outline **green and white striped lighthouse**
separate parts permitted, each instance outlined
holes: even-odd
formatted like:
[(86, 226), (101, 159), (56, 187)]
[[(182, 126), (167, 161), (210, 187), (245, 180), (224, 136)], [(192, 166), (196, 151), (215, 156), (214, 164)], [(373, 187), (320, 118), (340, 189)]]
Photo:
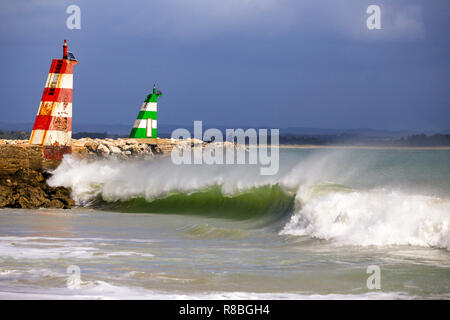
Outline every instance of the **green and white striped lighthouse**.
[(157, 98), (162, 95), (162, 91), (156, 90), (156, 86), (154, 85), (152, 93), (148, 95), (143, 104), (138, 115), (130, 134), (129, 138), (157, 138)]

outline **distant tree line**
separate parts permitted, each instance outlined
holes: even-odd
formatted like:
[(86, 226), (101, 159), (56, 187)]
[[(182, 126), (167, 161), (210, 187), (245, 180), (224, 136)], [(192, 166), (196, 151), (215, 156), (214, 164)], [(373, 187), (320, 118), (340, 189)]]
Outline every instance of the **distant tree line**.
[(450, 146), (450, 134), (436, 134), (432, 135), (418, 134), (400, 138), (386, 137), (363, 136), (355, 134), (339, 134), (337, 135), (280, 135), (280, 144), (319, 145), (358, 145), (381, 146)]
[(424, 134), (419, 134), (417, 135), (412, 135), (405, 138), (402, 137), (400, 140), (400, 144), (402, 144), (414, 146), (449, 146), (450, 144), (450, 134), (436, 134), (432, 136), (428, 136)]
[(77, 132), (72, 134), (72, 138), (75, 139), (87, 138), (98, 139), (103, 139), (107, 138), (114, 139), (126, 137), (128, 136), (126, 136), (115, 134), (110, 134), (106, 132), (101, 133), (91, 132)]
[(24, 131), (4, 131), (0, 130), (0, 139), (18, 140), (22, 140), (29, 139), (30, 137), (30, 132)]

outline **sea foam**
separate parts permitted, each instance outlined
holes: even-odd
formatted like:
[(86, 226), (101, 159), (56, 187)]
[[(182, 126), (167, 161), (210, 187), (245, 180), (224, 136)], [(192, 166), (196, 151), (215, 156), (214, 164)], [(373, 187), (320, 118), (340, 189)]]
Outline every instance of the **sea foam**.
[(344, 190), (325, 193), (317, 191), (318, 186), (304, 186), (299, 188), (296, 197), (296, 211), (280, 233), (285, 235), (308, 236), (321, 239), (332, 240), (335, 244), (348, 245), (407, 245), (436, 247), (450, 249), (450, 202), (442, 199), (428, 196), (403, 194), (399, 192), (380, 190), (360, 191)]

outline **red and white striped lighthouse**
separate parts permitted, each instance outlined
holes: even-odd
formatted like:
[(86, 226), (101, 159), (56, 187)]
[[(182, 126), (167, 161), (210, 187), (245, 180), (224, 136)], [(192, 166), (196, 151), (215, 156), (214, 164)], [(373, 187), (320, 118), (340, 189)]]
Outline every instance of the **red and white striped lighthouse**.
[(43, 154), (46, 159), (51, 160), (60, 160), (67, 153), (72, 153), (71, 141), (72, 133), (72, 104), (73, 82), (73, 68), (78, 62), (72, 53), (68, 51), (67, 41), (64, 39), (63, 52), (63, 59), (53, 59), (50, 69), (38, 112), (30, 139), (30, 144), (39, 145), (43, 145)]

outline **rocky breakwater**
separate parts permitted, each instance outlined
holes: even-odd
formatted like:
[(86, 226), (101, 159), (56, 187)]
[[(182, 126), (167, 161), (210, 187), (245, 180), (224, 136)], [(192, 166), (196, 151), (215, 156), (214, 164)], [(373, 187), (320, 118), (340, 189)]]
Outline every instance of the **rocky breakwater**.
[[(61, 161), (48, 161), (43, 158), (41, 146), (28, 144), (28, 140), (0, 140), (0, 208), (37, 208), (41, 207), (50, 208), (69, 208), (76, 205), (70, 196), (72, 190), (61, 187), (50, 187), (46, 182), (51, 175), (51, 170), (57, 167)], [(151, 159), (170, 153), (174, 143), (168, 139), (95, 139), (85, 138), (72, 141), (72, 148), (73, 156), (90, 160), (109, 158), (115, 158), (124, 160), (137, 158), (144, 159)]]
[(79, 157), (93, 159), (112, 157), (127, 160), (125, 159), (141, 158), (148, 159), (163, 155), (169, 150), (165, 146), (172, 143), (167, 139), (154, 139), (150, 140), (142, 139), (100, 139), (82, 138), (84, 139), (72, 140), (74, 155)]

